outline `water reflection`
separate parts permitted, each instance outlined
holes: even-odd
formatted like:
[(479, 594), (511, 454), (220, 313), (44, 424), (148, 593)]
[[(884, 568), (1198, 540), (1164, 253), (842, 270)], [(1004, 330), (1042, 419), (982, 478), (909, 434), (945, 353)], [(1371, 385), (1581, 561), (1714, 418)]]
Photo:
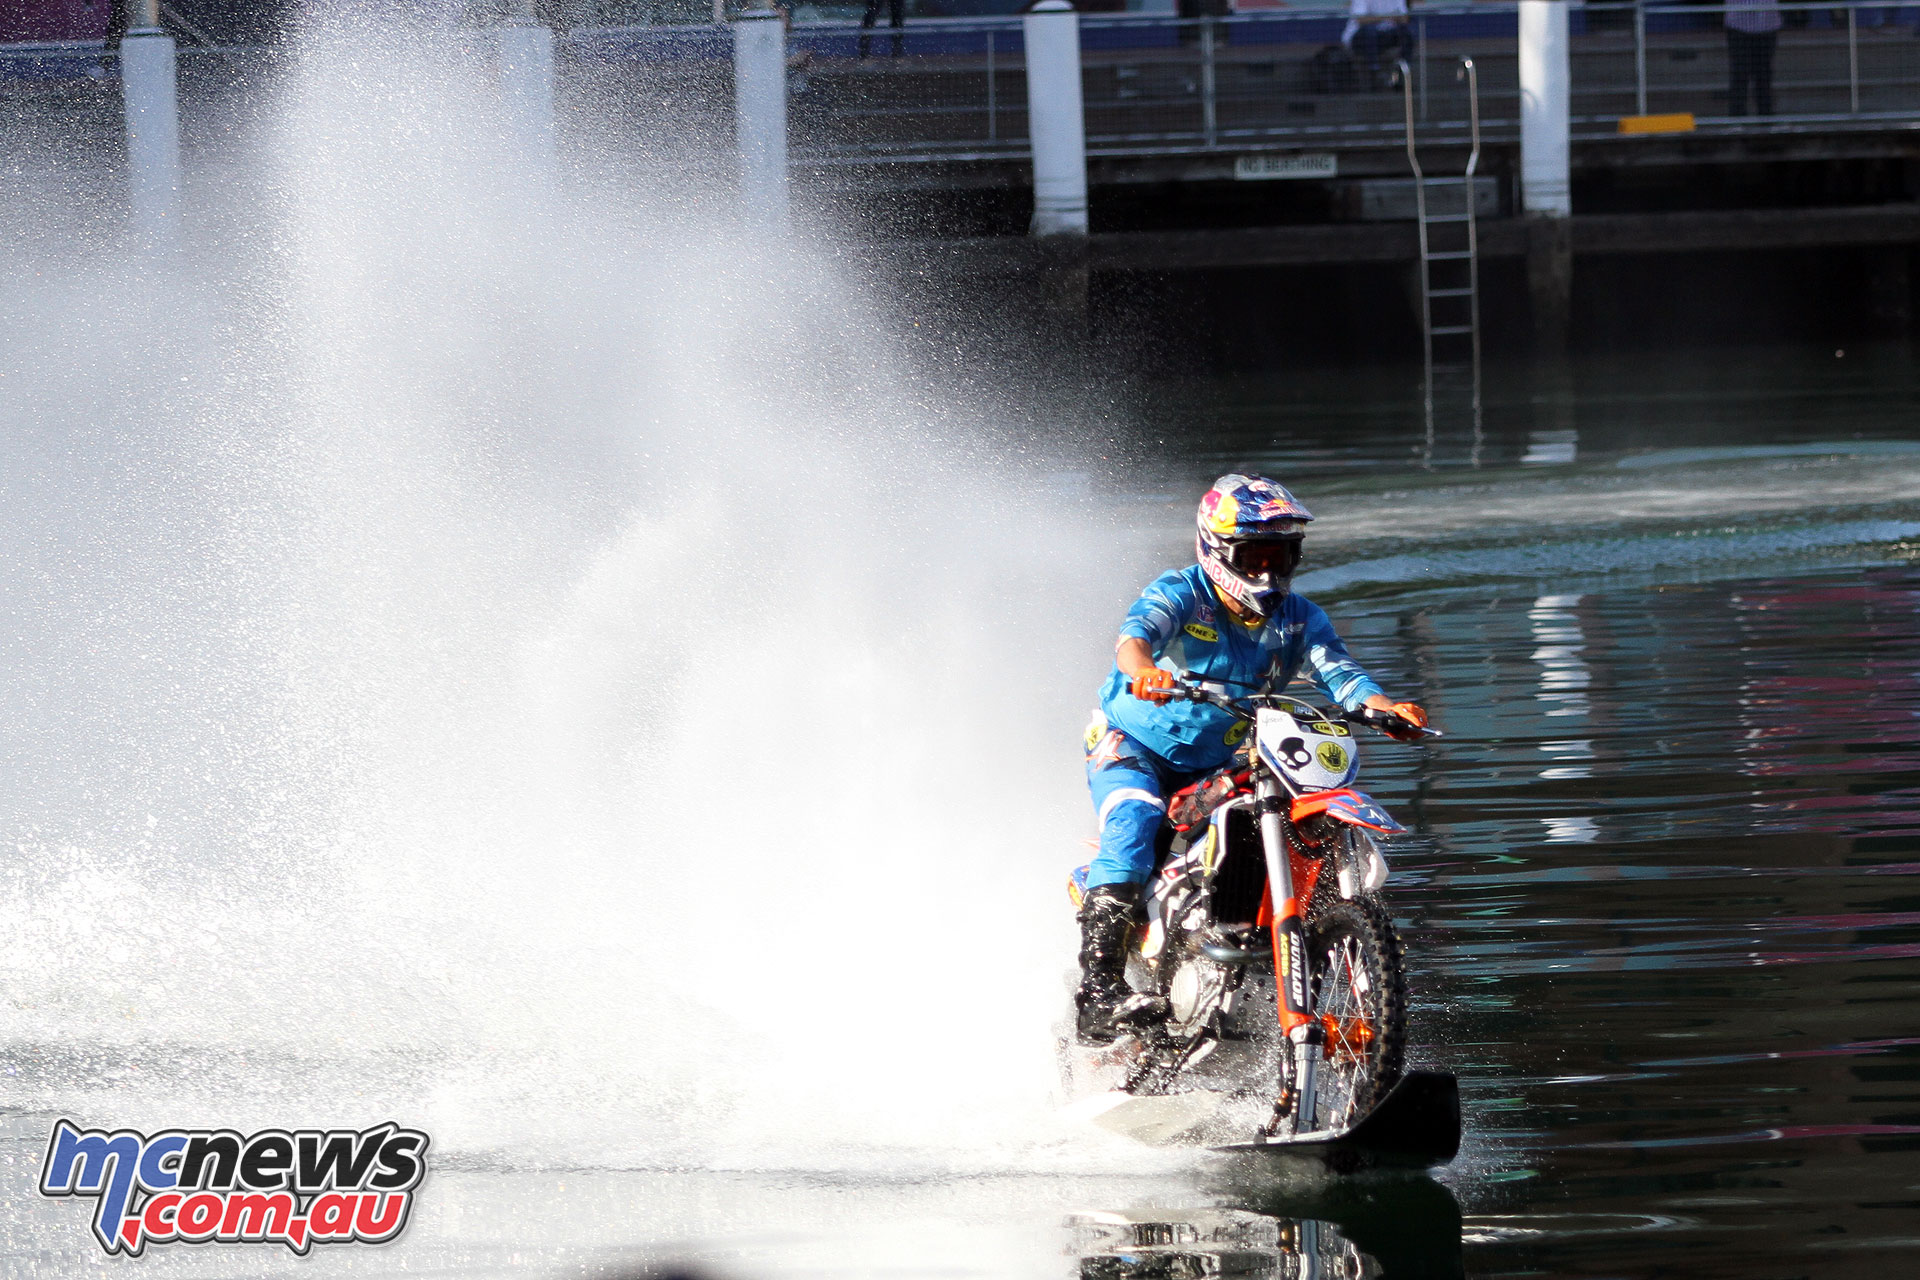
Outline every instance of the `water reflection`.
[[(1763, 1258), (1795, 1257), (1800, 1268), (1834, 1235), (1856, 1250), (1913, 1247), (1912, 1169), (1920, 1148), (1920, 1051), (1909, 1016), (1920, 954), (1920, 733), (1920, 574), (1893, 567), (1542, 594), (1513, 592), (1394, 607), (1361, 631), (1369, 652), (1399, 648), (1395, 681), (1438, 681), (1452, 737), (1416, 762), (1384, 750), (1369, 755), (1370, 789), (1390, 799), (1416, 788), (1430, 848), (1400, 858), (1395, 902), (1409, 943), (1416, 1043), (1460, 1074), (1468, 1123), (1469, 1250), (1477, 1274), (1650, 1274), (1674, 1248), (1748, 1275)], [(1432, 641), (1415, 650), (1403, 612), (1415, 612)]]
[[(1206, 420), (1180, 458), (1189, 488), (1228, 467), (1257, 466), (1294, 481), (1319, 514), (1302, 591), (1329, 608), (1382, 684), (1426, 702), (1450, 736), (1425, 750), (1369, 749), (1364, 785), (1419, 830), (1396, 847), (1391, 897), (1408, 949), (1415, 1059), (1459, 1074), (1468, 1129), (1461, 1158), (1442, 1175), (1467, 1205), (1466, 1250), (1476, 1275), (1845, 1274), (1920, 1250), (1920, 1050), (1911, 1009), (1920, 978), (1920, 447), (1913, 436), (1920, 367), (1904, 349), (1874, 373), (1767, 353), (1575, 364), (1569, 372), (1493, 372), (1483, 439), (1458, 430), (1417, 439), (1419, 405), (1384, 377), (1252, 381), (1191, 402)], [(1391, 1268), (1349, 1224), (1296, 1206), (1377, 1268)], [(1260, 1213), (1261, 1205), (1230, 1197), (1215, 1206)]]
[(1548, 705), (1544, 713), (1549, 717), (1586, 717), (1590, 704), (1587, 690), (1592, 682), (1592, 672), (1583, 657), (1587, 645), (1578, 610), (1582, 595), (1544, 595), (1537, 598), (1528, 613), (1532, 637), (1536, 645), (1530, 659), (1541, 665), (1539, 701)]
[(1714, 464), (1731, 457), (1817, 455), (1839, 441), (1863, 438), (1893, 456), (1911, 456), (1911, 419), (1920, 399), (1920, 367), (1903, 347), (1893, 346), (1872, 366), (1805, 350), (1771, 349), (1590, 358), (1568, 364), (1525, 362), (1490, 367), (1480, 414), (1465, 395), (1437, 396), (1432, 413), (1424, 407), (1418, 370), (1375, 369), (1360, 379), (1347, 370), (1290, 370), (1282, 374), (1163, 384), (1144, 389), (1140, 420), (1153, 424), (1153, 439), (1180, 436), (1194, 476), (1210, 478), (1226, 465), (1259, 464), (1294, 479), (1347, 472), (1377, 477), (1411, 466), (1430, 472), (1572, 467), (1637, 453), (1627, 465), (1661, 466), (1689, 460)]
[(1457, 1201), (1444, 1186), (1423, 1178), (1350, 1180), (1307, 1189), (1229, 1190), (1220, 1202), (1190, 1207), (1158, 1206), (1074, 1213), (1066, 1221), (1080, 1276), (1087, 1280), (1153, 1280), (1227, 1276), (1369, 1278), (1463, 1276), (1462, 1219)]
[(1545, 465), (1570, 464), (1576, 460), (1578, 452), (1578, 432), (1573, 430), (1534, 431), (1529, 434), (1526, 451), (1519, 460), (1524, 465)]

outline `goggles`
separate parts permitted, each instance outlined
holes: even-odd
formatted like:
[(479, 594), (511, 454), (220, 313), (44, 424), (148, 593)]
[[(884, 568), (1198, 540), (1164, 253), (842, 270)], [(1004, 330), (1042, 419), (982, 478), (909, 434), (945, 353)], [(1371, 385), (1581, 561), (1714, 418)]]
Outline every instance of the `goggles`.
[(1236, 570), (1253, 577), (1267, 576), (1272, 580), (1283, 581), (1291, 577), (1303, 557), (1303, 538), (1294, 538), (1243, 542), (1232, 545), (1227, 549), (1226, 559)]

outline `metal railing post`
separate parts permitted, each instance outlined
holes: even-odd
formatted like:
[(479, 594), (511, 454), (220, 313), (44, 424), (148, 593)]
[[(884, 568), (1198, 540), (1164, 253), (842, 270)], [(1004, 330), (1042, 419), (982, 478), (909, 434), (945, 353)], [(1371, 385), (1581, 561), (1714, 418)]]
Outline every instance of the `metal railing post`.
[(1419, 116), (1422, 121), (1428, 119), (1428, 71), (1427, 67), (1428, 47), (1427, 33), (1425, 16), (1421, 15), (1417, 20), (1417, 56), (1419, 95)]
[(1849, 72), (1850, 112), (1857, 115), (1860, 110), (1860, 96), (1856, 8), (1848, 7), (1847, 12)]
[(1208, 147), (1217, 145), (1216, 75), (1215, 71), (1214, 26), (1215, 20), (1211, 15), (1201, 19), (1201, 46), (1202, 64), (1201, 68), (1203, 127), (1205, 142)]
[[(1423, 385), (1428, 451), (1430, 459), (1434, 426), (1433, 372), (1434, 368), (1429, 236), (1426, 203), (1426, 182), (1416, 146), (1415, 115), (1409, 69), (1403, 58), (1399, 63), (1403, 101), (1406, 152), (1412, 172), (1418, 234), (1420, 299), (1423, 340)], [(1466, 188), (1469, 204), (1473, 196), (1470, 179)]]
[(1643, 116), (1648, 113), (1645, 0), (1636, 0), (1634, 14), (1635, 63), (1636, 77), (1636, 113)]
[(1477, 462), (1482, 427), (1481, 372), (1482, 356), (1478, 291), (1477, 189), (1475, 183), (1481, 150), (1480, 118), (1476, 65), (1472, 57), (1463, 57), (1456, 78), (1464, 78), (1468, 86), (1470, 121), (1471, 151), (1465, 170), (1464, 192), (1468, 249), (1469, 296), (1473, 370), (1473, 405), (1475, 436), (1475, 466)]
[(997, 32), (990, 27), (986, 34), (987, 113), (988, 117), (987, 139), (989, 143), (998, 142), (995, 51)]

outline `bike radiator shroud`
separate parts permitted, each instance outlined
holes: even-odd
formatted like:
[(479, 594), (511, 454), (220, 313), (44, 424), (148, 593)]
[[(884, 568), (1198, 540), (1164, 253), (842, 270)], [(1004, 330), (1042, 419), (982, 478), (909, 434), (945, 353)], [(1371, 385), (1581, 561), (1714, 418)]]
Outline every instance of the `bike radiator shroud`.
[(1226, 924), (1253, 924), (1260, 914), (1267, 879), (1260, 838), (1251, 809), (1237, 805), (1224, 815), (1225, 856), (1214, 879), (1213, 899), (1215, 919)]

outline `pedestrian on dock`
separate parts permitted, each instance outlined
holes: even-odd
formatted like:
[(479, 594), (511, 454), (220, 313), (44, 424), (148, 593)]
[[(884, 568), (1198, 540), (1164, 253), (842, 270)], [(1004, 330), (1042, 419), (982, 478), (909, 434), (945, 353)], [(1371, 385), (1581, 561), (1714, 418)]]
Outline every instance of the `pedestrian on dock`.
[(1350, 0), (1350, 16), (1341, 36), (1341, 43), (1363, 70), (1362, 87), (1378, 90), (1392, 87), (1396, 82), (1391, 70), (1396, 62), (1409, 60), (1413, 57), (1414, 39), (1409, 17), (1409, 0)]
[(869, 33), (875, 26), (883, 3), (887, 6), (891, 36), (891, 56), (898, 57), (902, 52), (904, 8), (904, 0), (868, 0), (860, 23), (862, 30), (858, 40), (858, 56), (862, 59), (869, 57), (871, 37)]
[(1778, 33), (1784, 23), (1776, 0), (1728, 0), (1725, 15), (1729, 70), (1728, 115), (1743, 116), (1747, 114), (1748, 86), (1752, 85), (1752, 96), (1757, 116), (1772, 116), (1774, 109), (1772, 89), (1773, 62)]

